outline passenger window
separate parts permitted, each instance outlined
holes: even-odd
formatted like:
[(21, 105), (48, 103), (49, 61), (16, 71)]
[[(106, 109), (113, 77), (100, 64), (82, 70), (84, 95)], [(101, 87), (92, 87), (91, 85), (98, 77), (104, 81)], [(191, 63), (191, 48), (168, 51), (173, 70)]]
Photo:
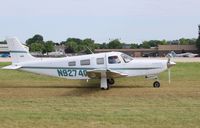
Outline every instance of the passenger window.
[(76, 62), (74, 61), (70, 61), (72, 62), (68, 62), (68, 66), (76, 66)]
[(121, 62), (118, 57), (119, 56), (111, 56), (107, 58), (109, 59), (108, 60), (109, 64), (114, 64), (121, 63)]
[(85, 59), (87, 60), (81, 60), (80, 63), (82, 65), (90, 65), (90, 59)]
[(97, 58), (96, 61), (97, 64), (99, 65), (104, 64), (104, 58)]

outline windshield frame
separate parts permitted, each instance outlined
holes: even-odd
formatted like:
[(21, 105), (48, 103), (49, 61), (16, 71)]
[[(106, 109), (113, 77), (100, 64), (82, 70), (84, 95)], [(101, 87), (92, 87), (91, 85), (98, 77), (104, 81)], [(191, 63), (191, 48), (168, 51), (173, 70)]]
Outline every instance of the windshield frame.
[(123, 53), (120, 55), (124, 62), (127, 63), (131, 62), (133, 59), (134, 58), (124, 53)]

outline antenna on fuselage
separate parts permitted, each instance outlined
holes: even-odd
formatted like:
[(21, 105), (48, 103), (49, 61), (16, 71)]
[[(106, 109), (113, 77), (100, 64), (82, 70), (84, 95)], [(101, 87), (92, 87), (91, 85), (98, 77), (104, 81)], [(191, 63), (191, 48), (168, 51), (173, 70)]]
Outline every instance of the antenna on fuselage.
[(90, 54), (94, 54), (91, 49), (87, 46), (85, 47), (92, 53)]

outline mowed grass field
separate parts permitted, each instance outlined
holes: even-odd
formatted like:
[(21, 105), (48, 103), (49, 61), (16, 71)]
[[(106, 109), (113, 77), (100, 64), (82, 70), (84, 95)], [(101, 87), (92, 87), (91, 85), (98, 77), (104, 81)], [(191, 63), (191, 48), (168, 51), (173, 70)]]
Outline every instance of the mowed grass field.
[[(162, 73), (160, 76), (161, 88), (152, 88), (153, 80), (147, 80), (141, 77), (135, 78), (121, 78), (116, 80), (116, 84), (108, 91), (101, 91), (98, 86), (98, 81), (90, 80), (89, 82), (76, 80), (68, 80), (33, 74), (21, 71), (11, 70), (0, 70), (0, 128), (30, 128), (34, 127), (41, 128), (85, 128), (83, 127), (98, 128), (106, 127), (113, 128), (126, 128), (130, 127), (137, 128), (200, 128), (200, 63), (179, 63), (171, 69), (172, 82), (169, 86), (168, 81), (167, 72)], [(0, 63), (1, 67), (10, 64), (8, 63)]]

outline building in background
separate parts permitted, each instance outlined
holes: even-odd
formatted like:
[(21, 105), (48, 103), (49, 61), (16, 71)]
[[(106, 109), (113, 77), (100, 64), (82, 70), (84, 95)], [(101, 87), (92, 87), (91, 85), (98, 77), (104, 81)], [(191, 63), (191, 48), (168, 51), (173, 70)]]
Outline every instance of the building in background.
[(162, 57), (166, 56), (169, 52), (173, 51), (177, 53), (182, 53), (186, 52), (197, 53), (197, 49), (196, 45), (158, 45), (158, 47), (156, 47), (148, 49), (95, 49), (95, 53), (106, 52), (116, 51), (125, 53), (131, 56), (136, 57)]
[(66, 48), (64, 44), (60, 44), (62, 45), (56, 45), (54, 46), (55, 52), (56, 52), (60, 53), (65, 54), (65, 50)]
[(0, 42), (0, 53), (9, 53), (8, 47), (6, 43), (7, 42)]
[(151, 48), (153, 49), (95, 49), (95, 53), (106, 52), (113, 52), (111, 51), (116, 52), (122, 52), (131, 56), (135, 57), (139, 57), (146, 56), (146, 54), (154, 54), (151, 56), (156, 56), (157, 50), (156, 48)]

